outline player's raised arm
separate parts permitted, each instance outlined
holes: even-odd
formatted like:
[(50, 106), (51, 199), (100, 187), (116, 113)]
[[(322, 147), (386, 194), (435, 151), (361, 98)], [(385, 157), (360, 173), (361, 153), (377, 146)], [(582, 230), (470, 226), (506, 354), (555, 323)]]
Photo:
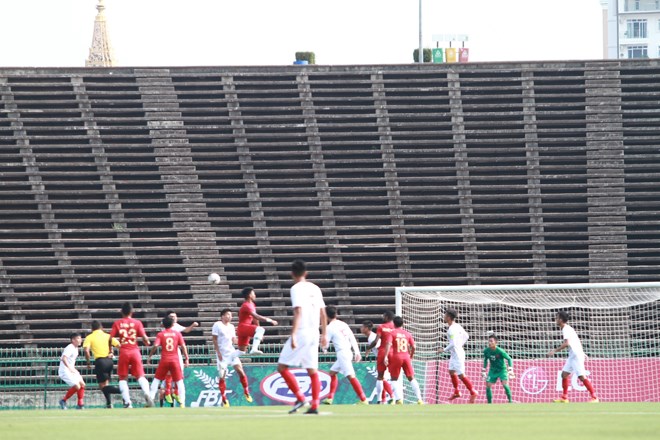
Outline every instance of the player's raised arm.
[(271, 318), (260, 315), (255, 311), (251, 311), (250, 314), (252, 318), (258, 321), (263, 322), (269, 323), (273, 325), (277, 325), (278, 323), (277, 321)]
[(199, 326), (199, 323), (197, 322), (193, 322), (192, 324), (182, 330), (182, 333), (189, 333)]

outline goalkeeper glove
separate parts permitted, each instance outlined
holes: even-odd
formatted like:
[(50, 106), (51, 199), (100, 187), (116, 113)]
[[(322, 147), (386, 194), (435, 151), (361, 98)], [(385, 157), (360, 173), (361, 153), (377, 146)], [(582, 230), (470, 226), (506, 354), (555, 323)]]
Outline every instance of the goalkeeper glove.
[(487, 373), (486, 369), (482, 369), (482, 373), (481, 373), (484, 380), (487, 380)]
[(508, 376), (510, 379), (514, 379), (515, 377), (515, 376), (514, 372), (513, 367), (509, 367), (508, 370)]

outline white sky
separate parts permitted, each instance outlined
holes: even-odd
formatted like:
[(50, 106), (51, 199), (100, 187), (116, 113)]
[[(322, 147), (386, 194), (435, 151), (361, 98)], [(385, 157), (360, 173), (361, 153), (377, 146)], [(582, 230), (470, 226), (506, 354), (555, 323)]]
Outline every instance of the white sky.
[[(412, 62), (412, 52), (418, 45), (418, 0), (105, 0), (110, 36), (119, 66), (238, 65), (274, 65), (291, 64), (296, 51), (315, 51), (318, 64), (388, 64)], [(423, 26), (425, 47), (433, 47), (432, 34), (454, 33), (469, 34), (470, 61), (506, 61), (598, 59), (602, 57), (602, 12), (599, 0), (423, 0), (424, 15)], [(41, 66), (84, 66), (91, 40), (97, 0), (0, 0), (0, 66), (22, 67)]]

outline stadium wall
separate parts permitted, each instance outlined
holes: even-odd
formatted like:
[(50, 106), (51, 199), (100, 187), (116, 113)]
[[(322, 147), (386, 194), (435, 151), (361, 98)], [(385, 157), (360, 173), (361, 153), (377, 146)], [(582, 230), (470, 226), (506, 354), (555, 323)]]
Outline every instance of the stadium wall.
[[(109, 325), (122, 301), (132, 300), (150, 329), (157, 329), (159, 309), (176, 308), (183, 323), (199, 320), (205, 332), (190, 335), (192, 343), (204, 342), (220, 308), (238, 304), (240, 288), (250, 284), (259, 291), (261, 312), (281, 321), (274, 333), (286, 334), (290, 260), (299, 257), (311, 262), (311, 277), (351, 323), (375, 317), (394, 304), (394, 287), (402, 285), (437, 285), (651, 281), (657, 279), (660, 199), (660, 67), (655, 60), (442, 65), (230, 67), (82, 69), (0, 69), (0, 346), (60, 346), (72, 329), (86, 329), (93, 318)], [(206, 274), (217, 271), (224, 281), (216, 287), (205, 283)]]

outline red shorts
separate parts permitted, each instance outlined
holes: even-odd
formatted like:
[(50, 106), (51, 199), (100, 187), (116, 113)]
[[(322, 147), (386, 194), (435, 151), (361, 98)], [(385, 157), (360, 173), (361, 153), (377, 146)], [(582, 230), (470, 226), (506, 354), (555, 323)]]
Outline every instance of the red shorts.
[(144, 372), (141, 354), (139, 350), (125, 350), (120, 352), (117, 369), (119, 380), (126, 380), (129, 374), (136, 378), (136, 379), (144, 376)]
[(238, 324), (237, 330), (238, 346), (247, 346), (249, 343), (251, 337), (253, 337), (258, 326), (249, 324)]
[(399, 378), (401, 370), (403, 369), (404, 375), (408, 378), (414, 377), (414, 371), (410, 357), (405, 357), (391, 356), (389, 359), (389, 363), (388, 367), (390, 374), (391, 378), (394, 380)]
[(161, 359), (158, 365), (157, 369), (155, 373), (155, 379), (162, 381), (166, 379), (169, 372), (173, 381), (176, 382), (182, 380), (183, 376), (178, 358), (173, 360), (165, 360)]
[(387, 369), (384, 362), (385, 356), (385, 352), (380, 350), (379, 350), (377, 354), (376, 367), (377, 365), (377, 372), (379, 375), (384, 373)]

